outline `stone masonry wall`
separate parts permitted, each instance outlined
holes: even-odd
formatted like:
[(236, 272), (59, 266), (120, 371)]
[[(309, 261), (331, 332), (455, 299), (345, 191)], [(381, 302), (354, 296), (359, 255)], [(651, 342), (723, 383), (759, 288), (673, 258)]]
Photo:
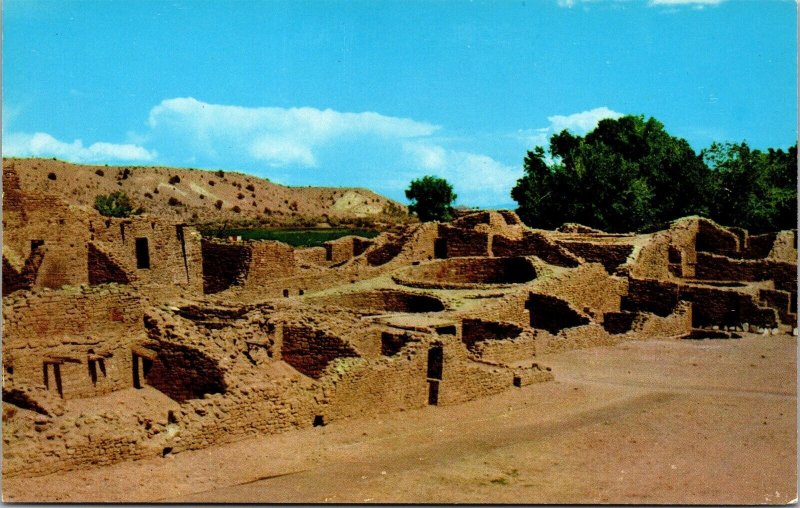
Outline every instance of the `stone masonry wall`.
[(59, 365), (63, 398), (89, 397), (132, 386), (130, 345), (133, 341), (144, 338), (143, 313), (140, 299), (123, 286), (110, 285), (77, 290), (18, 292), (3, 299), (3, 362), (5, 367), (12, 370), (11, 381), (16, 385), (44, 386), (45, 362), (52, 362), (48, 366), (48, 383), (51, 390), (57, 390), (53, 362)]

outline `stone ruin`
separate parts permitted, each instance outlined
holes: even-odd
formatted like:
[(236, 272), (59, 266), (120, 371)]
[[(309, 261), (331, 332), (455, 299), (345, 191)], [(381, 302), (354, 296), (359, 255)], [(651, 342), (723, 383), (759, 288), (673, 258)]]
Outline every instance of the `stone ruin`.
[(797, 333), (797, 234), (794, 230), (756, 236), (694, 216), (676, 221), (666, 230), (651, 234), (610, 234), (570, 223), (553, 232), (528, 228), (510, 211), (482, 211), (464, 215), (449, 224), (423, 223), (371, 239), (344, 237), (315, 248), (296, 249), (276, 241), (227, 241), (202, 238), (194, 228), (145, 215), (128, 219), (112, 219), (64, 203), (56, 196), (23, 194), (12, 166), (4, 167), (3, 182), (3, 454), (5, 475), (34, 475), (167, 454), (344, 419), (435, 405), (454, 404), (553, 379), (554, 373), (537, 359), (550, 353), (635, 340), (732, 336), (738, 331)]

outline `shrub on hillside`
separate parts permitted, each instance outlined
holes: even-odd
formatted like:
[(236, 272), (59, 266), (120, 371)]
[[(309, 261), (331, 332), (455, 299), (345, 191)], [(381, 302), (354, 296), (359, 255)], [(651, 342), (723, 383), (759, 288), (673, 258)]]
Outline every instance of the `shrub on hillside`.
[(101, 215), (109, 217), (115, 217), (122, 218), (141, 213), (143, 208), (135, 209), (132, 202), (125, 192), (121, 191), (117, 191), (107, 195), (96, 195), (94, 207)]

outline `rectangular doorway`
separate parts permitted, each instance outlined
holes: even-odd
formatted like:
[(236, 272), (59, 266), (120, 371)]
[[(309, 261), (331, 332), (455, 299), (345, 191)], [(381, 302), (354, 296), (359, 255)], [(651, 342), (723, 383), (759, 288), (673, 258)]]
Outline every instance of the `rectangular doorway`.
[(428, 398), (428, 405), (438, 405), (439, 391), (439, 380), (428, 380), (429, 387)]
[(136, 255), (137, 269), (150, 269), (149, 243), (147, 238), (136, 238), (135, 243), (135, 251)]
[(428, 349), (427, 372), (427, 378), (432, 379), (441, 380), (443, 372), (443, 345), (433, 345)]

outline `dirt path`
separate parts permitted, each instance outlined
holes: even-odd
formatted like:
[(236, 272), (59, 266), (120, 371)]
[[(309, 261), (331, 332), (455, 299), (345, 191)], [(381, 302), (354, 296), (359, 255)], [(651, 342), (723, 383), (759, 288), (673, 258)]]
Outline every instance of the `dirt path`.
[(336, 422), (325, 427), (301, 430), (170, 457), (29, 479), (5, 479), (3, 496), (9, 501), (345, 502), (691, 503), (787, 503), (796, 497), (796, 340), (791, 337), (749, 337), (735, 341), (650, 341), (576, 351), (539, 359), (554, 370), (558, 381), (511, 390), (493, 397), (453, 407), (433, 407), (374, 418)]

